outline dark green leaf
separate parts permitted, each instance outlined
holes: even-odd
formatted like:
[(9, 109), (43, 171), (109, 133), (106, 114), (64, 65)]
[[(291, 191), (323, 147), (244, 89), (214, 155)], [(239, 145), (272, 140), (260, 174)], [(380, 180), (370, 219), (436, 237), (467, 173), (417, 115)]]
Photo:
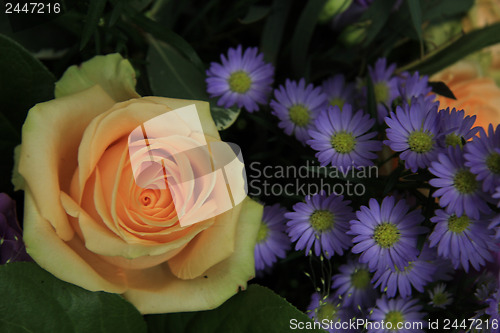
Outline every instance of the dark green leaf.
[(5, 176), (0, 178), (0, 188), (3, 192), (12, 187), (9, 176), (13, 167), (13, 150), (16, 145), (20, 143), (21, 137), (21, 128), (29, 109), (37, 103), (52, 99), (54, 96), (54, 85), (55, 79), (51, 73), (36, 59), (31, 56), (25, 49), (14, 41), (0, 34), (0, 106), (0, 151), (0, 156), (4, 156), (0, 161), (0, 173)]
[(367, 31), (366, 38), (364, 43), (364, 47), (370, 44), (375, 38), (386, 23), (390, 15), (392, 9), (394, 5), (394, 0), (378, 0), (373, 2), (371, 6), (366, 10), (362, 17), (359, 21), (369, 21), (370, 25)]
[(28, 332), (39, 333), (70, 332), (81, 333), (96, 332), (109, 333), (113, 332), (120, 333), (135, 333), (146, 332), (146, 326), (142, 317), (136, 309), (119, 295), (102, 292), (91, 292), (71, 284), (61, 281), (42, 269), (34, 263), (12, 263), (0, 266), (0, 326), (0, 332)]
[(268, 6), (256, 5), (250, 7), (244, 18), (243, 18), (239, 21), (243, 24), (249, 24), (257, 22), (261, 20), (267, 16), (270, 12), (271, 8)]
[(428, 83), (430, 87), (431, 87), (433, 92), (439, 95), (452, 99), (456, 100), (456, 98), (452, 91), (449, 88), (444, 82), (440, 81), (434, 81), (436, 82), (429, 81)]
[(201, 60), (195, 51), (188, 42), (168, 28), (159, 24), (140, 13), (133, 11), (131, 7), (126, 7), (130, 19), (136, 24), (156, 38), (168, 44), (173, 48), (177, 49), (177, 51), (181, 53), (181, 55), (191, 62), (199, 71), (204, 71), (204, 66)]
[(441, 22), (447, 19), (455, 17), (465, 13), (469, 10), (474, 3), (474, 0), (442, 0), (438, 1), (432, 0), (424, 0), (426, 1), (421, 1), (422, 5), (423, 13), (423, 21), (437, 22), (439, 21)]
[(327, 0), (309, 0), (306, 4), (298, 21), (291, 42), (291, 59), (293, 71), (297, 77), (302, 77), (306, 76), (307, 58), (310, 40), (318, 21), (319, 14), (323, 8)]
[[(180, 313), (164, 315), (154, 315), (146, 317), (150, 333), (219, 333), (223, 332), (252, 333), (279, 333), (292, 331), (291, 323), (294, 318), (297, 322), (312, 323), (308, 316), (298, 310), (285, 300), (267, 288), (257, 285), (250, 285), (247, 291), (240, 292), (217, 309), (193, 313)], [(318, 329), (303, 329), (299, 332), (326, 332)]]
[(420, 0), (407, 0), (408, 5), (410, 10), (410, 15), (412, 20), (413, 26), (417, 34), (420, 41), (422, 41), (422, 12), (421, 7)]
[(237, 107), (226, 108), (217, 106), (216, 100), (210, 100), (210, 111), (213, 119), (219, 131), (229, 128), (237, 119), (241, 111), (241, 109)]
[(407, 66), (400, 70), (418, 71), (421, 74), (431, 75), (443, 69), (470, 54), (483, 48), (500, 42), (500, 23), (496, 23), (485, 28), (473, 31), (463, 36), (445, 48), (427, 57), (423, 60)]
[(85, 24), (83, 28), (80, 45), (80, 50), (82, 50), (86, 45), (96, 30), (100, 19), (102, 15), (107, 1), (105, 0), (90, 0), (87, 15), (85, 20)]
[(209, 100), (205, 90), (205, 78), (204, 73), (198, 70), (194, 65), (168, 44), (150, 38), (151, 45), (148, 54), (148, 70), (151, 89), (155, 95), (174, 98), (178, 98), (204, 100)]
[(264, 54), (265, 60), (274, 64), (276, 61), (285, 28), (286, 21), (292, 2), (289, 0), (274, 0), (271, 8), (271, 12), (266, 21), (261, 39), (260, 48)]

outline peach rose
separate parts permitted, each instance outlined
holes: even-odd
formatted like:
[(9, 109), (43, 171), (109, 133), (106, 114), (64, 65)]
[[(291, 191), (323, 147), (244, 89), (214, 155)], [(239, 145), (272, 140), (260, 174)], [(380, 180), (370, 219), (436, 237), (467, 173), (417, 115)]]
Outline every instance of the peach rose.
[(443, 81), (450, 89), (455, 94), (456, 100), (450, 99), (439, 95), (437, 99), (440, 103), (440, 108), (451, 107), (449, 108), (463, 109), (467, 115), (477, 115), (475, 125), (480, 126), (486, 129), (489, 123), (497, 124), (500, 123), (500, 89), (491, 78), (480, 77), (479, 72), (478, 65), (471, 61), (464, 60), (459, 62), (432, 76), (430, 81)]
[[(60, 279), (93, 291), (104, 291), (121, 294), (143, 314), (203, 310), (215, 308), (237, 292), (254, 274), (253, 253), (263, 207), (247, 197), (222, 214), (211, 217), (215, 192), (229, 189), (220, 179), (209, 174), (200, 182), (171, 190), (154, 184), (159, 174), (137, 173), (148, 154), (136, 146), (129, 153), (130, 133), (151, 119), (171, 114), (173, 110), (195, 104), (203, 129), (202, 134), (182, 117), (174, 117), (166, 126), (170, 141), (157, 137), (151, 138), (151, 152), (166, 158), (165, 152), (173, 154), (183, 147), (196, 147), (208, 142), (221, 142), (206, 102), (180, 100), (157, 97), (140, 97), (135, 91), (134, 71), (129, 62), (116, 54), (96, 57), (78, 67), (71, 66), (56, 85), (56, 99), (37, 105), (30, 110), (23, 128), (18, 170), (24, 181), (25, 199), (24, 238), (28, 252), (39, 265)], [(176, 177), (191, 176), (208, 167), (206, 158), (183, 158), (181, 171), (172, 165), (165, 167)], [(196, 214), (205, 218), (188, 225), (180, 223), (180, 210), (185, 214)], [(180, 193), (186, 196), (182, 207), (173, 199)]]

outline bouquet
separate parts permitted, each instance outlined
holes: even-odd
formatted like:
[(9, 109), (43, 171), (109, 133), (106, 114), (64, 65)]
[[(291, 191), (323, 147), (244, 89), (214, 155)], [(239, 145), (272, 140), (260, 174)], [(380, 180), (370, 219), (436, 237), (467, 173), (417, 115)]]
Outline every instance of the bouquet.
[(35, 2), (5, 1), (0, 22), (0, 147), (2, 154), (0, 188), (0, 330), (4, 332), (390, 332), (500, 332), (500, 48), (500, 2), (483, 0), (353, 0), (267, 1), (63, 0)]

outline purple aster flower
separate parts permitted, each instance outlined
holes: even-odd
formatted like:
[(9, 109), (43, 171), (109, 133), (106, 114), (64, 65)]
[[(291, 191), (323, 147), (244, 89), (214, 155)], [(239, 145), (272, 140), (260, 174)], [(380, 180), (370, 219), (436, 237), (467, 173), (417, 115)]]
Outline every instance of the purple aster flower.
[(217, 103), (220, 106), (231, 107), (237, 104), (240, 108), (244, 106), (247, 111), (252, 112), (259, 109), (258, 104), (266, 104), (268, 96), (272, 89), (273, 78), (274, 74), (274, 67), (269, 63), (264, 62), (262, 53), (258, 53), (257, 47), (247, 48), (243, 53), (241, 44), (235, 49), (229, 47), (227, 57), (223, 54), (220, 56), (222, 64), (214, 62), (210, 63), (210, 68), (206, 71), (207, 77), (207, 91), (211, 97), (217, 97), (221, 96)]
[(368, 166), (373, 165), (373, 160), (378, 157), (374, 152), (382, 149), (382, 142), (375, 140), (370, 140), (378, 134), (375, 132), (368, 132), (375, 122), (374, 120), (360, 110), (353, 115), (351, 105), (345, 104), (341, 112), (338, 106), (331, 106), (319, 114), (314, 123), (315, 127), (308, 132), (312, 139), (306, 142), (314, 149), (319, 152), (315, 155), (323, 167), (329, 164), (335, 167), (339, 167), (343, 170), (348, 170), (352, 167)]
[(492, 123), (488, 128), (488, 136), (482, 127), (479, 129), (480, 137), (476, 137), (465, 146), (465, 154), (464, 156), (466, 161), (465, 165), (469, 167), (472, 173), (477, 174), (477, 180), (483, 182), (483, 190), (489, 192), (493, 192), (496, 187), (500, 186), (500, 125), (498, 125), (494, 131)]
[(444, 309), (453, 302), (453, 299), (452, 294), (446, 291), (446, 285), (443, 283), (439, 283), (441, 284), (436, 285), (432, 291), (428, 290), (430, 300), (428, 304), (434, 306), (432, 307), (436, 308)]
[(433, 251), (429, 249), (428, 245), (424, 245), (422, 251), (416, 260), (410, 262), (401, 270), (396, 267), (394, 267), (383, 269), (378, 269), (375, 273), (372, 282), (375, 281), (375, 287), (380, 286), (381, 291), (385, 290), (388, 297), (394, 297), (398, 291), (401, 297), (407, 297), (412, 295), (412, 286), (421, 293), (425, 292), (423, 287), (432, 281), (436, 268), (433, 262), (435, 258)]
[(293, 212), (285, 213), (285, 217), (289, 219), (287, 231), (289, 236), (293, 242), (297, 241), (296, 250), (305, 250), (308, 256), (313, 246), (315, 255), (319, 256), (322, 252), (328, 259), (335, 253), (342, 255), (344, 250), (348, 249), (351, 245), (351, 238), (345, 234), (349, 229), (349, 222), (354, 216), (352, 209), (349, 205), (350, 201), (344, 200), (342, 195), (338, 196), (334, 193), (329, 196), (322, 193), (311, 196), (307, 195), (304, 202), (299, 202), (293, 206)]
[(294, 134), (297, 139), (304, 144), (309, 138), (308, 130), (310, 129), (317, 115), (327, 104), (327, 96), (323, 93), (319, 87), (314, 88), (312, 84), (306, 86), (305, 79), (301, 79), (298, 83), (287, 79), (284, 86), (280, 85), (280, 87), (274, 91), (275, 100), (271, 101), (270, 105), (273, 110), (272, 113), (280, 119), (278, 126), (283, 129), (288, 136)]
[(486, 202), (490, 198), (482, 191), (476, 176), (466, 167), (462, 152), (459, 146), (448, 147), (447, 154), (442, 153), (438, 155), (437, 161), (433, 161), (429, 170), (433, 174), (439, 178), (430, 179), (429, 183), (438, 189), (433, 193), (433, 197), (439, 197), (439, 203), (441, 207), (445, 207), (447, 212), (459, 216), (466, 214), (471, 217), (475, 218), (479, 218), (480, 212), (487, 213), (491, 211)]
[[(423, 328), (427, 328), (427, 321), (423, 320), (424, 314), (420, 312), (422, 310), (422, 306), (418, 305), (418, 299), (402, 298), (388, 299), (384, 296), (376, 301), (376, 306), (372, 311), (369, 317), (370, 322), (379, 322), (371, 324), (369, 322), (366, 327), (367, 329), (367, 333), (392, 333), (396, 332), (401, 333), (408, 333), (425, 332)], [(384, 321), (384, 325), (382, 325), (381, 321)]]
[(357, 243), (352, 249), (352, 253), (362, 253), (360, 257), (360, 262), (364, 263), (368, 263), (370, 270), (383, 269), (390, 267), (395, 267), (402, 270), (407, 266), (410, 261), (415, 261), (419, 252), (416, 246), (418, 235), (426, 232), (427, 228), (420, 226), (420, 224), (424, 219), (419, 210), (415, 210), (408, 213), (409, 207), (404, 200), (400, 200), (395, 205), (395, 200), (393, 196), (389, 196), (384, 198), (381, 205), (373, 198), (369, 200), (369, 206), (361, 206), (359, 211), (356, 212), (357, 219), (350, 222), (351, 227), (348, 234), (354, 235), (353, 243)]
[(373, 305), (378, 293), (373, 287), (370, 281), (371, 279), (371, 275), (368, 266), (365, 264), (360, 263), (356, 260), (349, 260), (348, 264), (341, 265), (339, 268), (340, 273), (333, 276), (332, 281), (332, 288), (336, 289), (335, 296), (343, 300), (343, 306), (358, 308), (365, 308)]
[(479, 131), (479, 127), (473, 127), (476, 117), (477, 116), (465, 116), (464, 110), (456, 110), (454, 107), (451, 111), (447, 108), (439, 111), (439, 114), (441, 126), (441, 131), (445, 134), (444, 138), (444, 144), (446, 147), (451, 146), (463, 146), (462, 139), (468, 141), (474, 137)]
[(378, 121), (382, 123), (390, 108), (394, 99), (398, 96), (398, 78), (393, 75), (396, 68), (396, 64), (392, 64), (388, 66), (385, 58), (379, 58), (376, 62), (374, 67), (369, 66), (368, 69), (370, 77), (373, 83), (375, 98), (377, 105)]
[(408, 104), (411, 104), (413, 98), (417, 98), (421, 96), (432, 101), (435, 99), (435, 95), (428, 96), (432, 89), (428, 84), (428, 76), (423, 76), (421, 78), (418, 72), (416, 72), (412, 75), (406, 71), (399, 79), (398, 86), (399, 93), (404, 102)]
[(321, 87), (323, 91), (326, 95), (331, 106), (338, 106), (341, 110), (345, 104), (352, 104), (354, 100), (355, 90), (355, 83), (346, 83), (344, 75), (338, 74), (323, 82)]
[(441, 257), (442, 256), (437, 256), (437, 252), (436, 248), (430, 248), (435, 251), (436, 255), (436, 259), (434, 261), (435, 267), (436, 265), (436, 270), (433, 276), (433, 281), (451, 281), (455, 272), (453, 265), (450, 259)]
[(490, 321), (495, 320), (497, 321), (497, 324), (500, 320), (500, 289), (497, 289), (493, 295), (491, 295), (491, 297), (486, 300), (486, 305), (487, 303), (488, 307), (485, 311), (486, 314), (490, 316)]
[(437, 246), (438, 255), (449, 258), (456, 269), (461, 265), (467, 273), (469, 269), (469, 264), (473, 266), (476, 270), (485, 265), (486, 261), (492, 261), (493, 257), (490, 251), (497, 249), (493, 239), (492, 231), (487, 228), (488, 221), (482, 219), (469, 217), (465, 214), (459, 217), (457, 215), (448, 213), (443, 210), (437, 210), (434, 217), (429, 220), (437, 224), (429, 237), (431, 247)]
[(437, 156), (441, 148), (439, 144), (440, 125), (437, 111), (438, 103), (431, 103), (421, 97), (412, 101), (411, 105), (397, 106), (396, 113), (391, 112), (389, 117), (385, 118), (386, 123), (389, 127), (386, 131), (388, 140), (383, 142), (396, 152), (401, 152), (400, 158), (405, 161), (405, 166), (413, 172), (416, 172), (418, 168), (426, 168)]
[[(331, 295), (322, 297), (319, 293), (313, 293), (311, 297), (311, 301), (307, 309), (308, 316), (316, 322), (321, 323), (328, 322), (328, 328), (325, 330), (332, 333), (347, 332), (354, 332), (348, 328), (342, 328), (342, 322), (348, 322), (354, 315), (347, 309), (342, 306), (340, 299)], [(338, 327), (335, 327), (335, 323), (337, 323)]]
[(17, 219), (15, 202), (5, 193), (0, 193), (0, 264), (5, 264), (10, 262), (23, 261), (32, 261), (32, 260), (26, 251), (22, 236), (22, 232)]
[(259, 271), (271, 266), (276, 262), (278, 258), (284, 258), (291, 245), (288, 237), (285, 232), (285, 224), (287, 220), (283, 215), (288, 211), (278, 204), (271, 206), (265, 206), (261, 223), (258, 234), (257, 243), (254, 250), (255, 256), (255, 267), (257, 271)]

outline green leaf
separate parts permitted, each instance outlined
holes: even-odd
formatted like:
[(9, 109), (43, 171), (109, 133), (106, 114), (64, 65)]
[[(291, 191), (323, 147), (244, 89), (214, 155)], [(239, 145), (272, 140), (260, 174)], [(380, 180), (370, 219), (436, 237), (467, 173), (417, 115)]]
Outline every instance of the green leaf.
[(307, 58), (310, 40), (317, 24), (319, 15), (327, 0), (309, 0), (302, 12), (293, 35), (291, 43), (291, 61), (293, 70), (296, 76), (301, 77), (306, 76)]
[(471, 8), (474, 3), (474, 0), (442, 0), (438, 1), (432, 0), (426, 0), (422, 1), (423, 15), (423, 21), (437, 22), (452, 18), (458, 16), (460, 16), (465, 13)]
[(432, 92), (445, 97), (456, 100), (456, 98), (452, 91), (450, 89), (444, 82), (440, 81), (429, 81), (428, 84), (432, 89)]
[(394, 4), (394, 0), (377, 0), (379, 1), (374, 1), (362, 16), (359, 22), (365, 21), (369, 21), (370, 25), (367, 31), (366, 38), (363, 45), (368, 46), (375, 38), (386, 23), (391, 13)]
[(410, 14), (413, 25), (416, 32), (420, 41), (422, 41), (422, 12), (420, 2), (422, 0), (407, 0), (408, 5), (410, 10)]
[(204, 71), (204, 64), (190, 44), (180, 36), (166, 27), (158, 24), (157, 22), (153, 21), (142, 14), (135, 11), (130, 7), (125, 7), (130, 20), (146, 31), (156, 38), (166, 43), (177, 50), (180, 54), (188, 60), (200, 71)]
[(224, 130), (230, 127), (235, 122), (239, 115), (241, 111), (241, 109), (237, 107), (226, 108), (217, 106), (216, 101), (211, 99), (210, 104), (210, 112), (218, 130)]
[[(294, 319), (304, 324), (311, 323), (311, 319), (305, 314), (299, 311), (284, 299), (265, 287), (257, 285), (250, 285), (247, 291), (240, 292), (217, 309), (193, 313), (179, 313), (163, 315), (154, 315), (146, 316), (150, 333), (214, 333), (227, 332), (250, 333), (271, 333), (292, 332), (291, 324)], [(326, 332), (318, 329), (306, 329), (299, 332)]]
[(148, 54), (148, 65), (147, 67), (151, 88), (154, 94), (159, 96), (177, 98), (203, 100), (209, 100), (205, 90), (205, 74), (197, 69), (191, 62), (186, 59), (170, 45), (150, 38), (150, 48)]
[(274, 64), (275, 64), (283, 36), (286, 21), (292, 2), (289, 0), (274, 0), (271, 9), (271, 11), (266, 21), (263, 31), (260, 44), (260, 48), (264, 55), (265, 60)]
[(463, 36), (445, 48), (426, 56), (424, 60), (416, 62), (399, 69), (400, 70), (419, 71), (420, 74), (431, 75), (449, 66), (468, 55), (481, 49), (500, 42), (500, 22), (481, 29), (473, 31)]
[(54, 98), (54, 86), (55, 78), (45, 67), (26, 50), (20, 45), (11, 39), (0, 34), (0, 127), (0, 157), (0, 174), (4, 175), (0, 180), (0, 188), (6, 191), (12, 187), (8, 176), (12, 172), (13, 164), (13, 153), (14, 147), (21, 141), (21, 128), (29, 109), (37, 103), (49, 100)]
[(107, 1), (105, 0), (90, 0), (87, 15), (85, 20), (85, 24), (83, 28), (82, 33), (80, 45), (80, 50), (82, 50), (86, 45), (96, 30), (100, 19), (104, 11), (105, 6)]
[(272, 7), (259, 5), (255, 5), (250, 7), (244, 18), (240, 19), (240, 23), (245, 24), (249, 24), (257, 22), (263, 19), (270, 13)]
[(85, 333), (92, 332), (113, 333), (135, 333), (146, 332), (146, 325), (140, 313), (129, 303), (119, 295), (102, 292), (92, 292), (62, 281), (45, 271), (34, 263), (23, 263), (19, 262), (0, 266), (0, 326), (0, 332), (26, 332), (41, 333), (66, 332)]

